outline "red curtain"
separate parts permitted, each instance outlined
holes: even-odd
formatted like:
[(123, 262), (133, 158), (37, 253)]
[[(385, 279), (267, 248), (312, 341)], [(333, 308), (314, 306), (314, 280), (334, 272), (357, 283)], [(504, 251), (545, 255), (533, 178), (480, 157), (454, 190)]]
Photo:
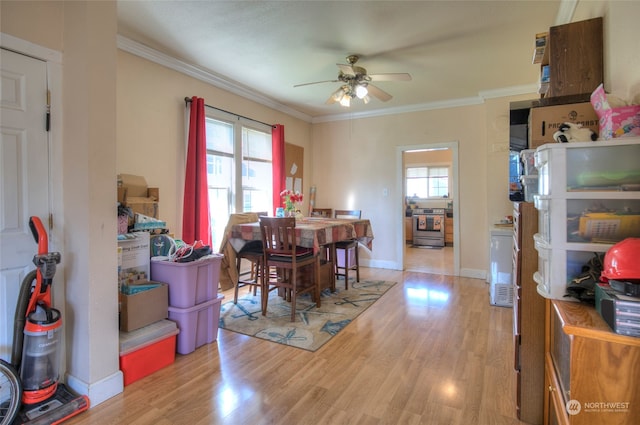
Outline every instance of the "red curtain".
[(206, 139), (205, 122), (204, 99), (193, 96), (191, 103), (189, 123), (189, 132), (184, 193), (183, 212), (182, 240), (189, 244), (200, 241), (205, 245), (211, 246), (212, 242), (210, 220), (206, 160)]
[(285, 147), (284, 126), (279, 124), (275, 124), (272, 131), (272, 156), (273, 178), (273, 200), (274, 216), (275, 214), (275, 209), (282, 206), (282, 200), (279, 194), (286, 188), (285, 171)]

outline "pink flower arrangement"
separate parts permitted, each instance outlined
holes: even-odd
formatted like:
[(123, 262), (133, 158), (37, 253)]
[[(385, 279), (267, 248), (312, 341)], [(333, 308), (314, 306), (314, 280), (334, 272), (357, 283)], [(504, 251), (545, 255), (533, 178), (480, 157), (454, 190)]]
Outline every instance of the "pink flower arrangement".
[(303, 201), (303, 194), (297, 191), (285, 190), (280, 193), (280, 195), (282, 198), (285, 211), (291, 212), (295, 212), (298, 208), (298, 204)]

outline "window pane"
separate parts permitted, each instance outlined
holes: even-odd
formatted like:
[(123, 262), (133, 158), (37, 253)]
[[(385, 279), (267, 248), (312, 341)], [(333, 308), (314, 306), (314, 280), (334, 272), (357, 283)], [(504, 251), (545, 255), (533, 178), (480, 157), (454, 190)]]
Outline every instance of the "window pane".
[(212, 241), (212, 250), (215, 252), (219, 251), (221, 241), (224, 234), (224, 230), (228, 221), (230, 212), (229, 207), (229, 190), (225, 188), (210, 188), (209, 191), (210, 215), (211, 219)]
[(206, 144), (207, 150), (211, 150), (231, 154), (233, 154), (233, 125), (231, 124), (220, 121), (207, 118), (205, 122), (206, 140)]
[(243, 211), (271, 211), (272, 199), (272, 162), (264, 162), (245, 160), (242, 165), (243, 185), (242, 184), (243, 198)]
[(248, 158), (261, 159), (271, 161), (272, 157), (271, 134), (266, 133), (251, 129), (243, 128), (243, 157)]
[(449, 167), (431, 167), (425, 166), (423, 167), (410, 167), (406, 168), (406, 196), (422, 198), (437, 197), (442, 197), (449, 194), (448, 185), (448, 177)]

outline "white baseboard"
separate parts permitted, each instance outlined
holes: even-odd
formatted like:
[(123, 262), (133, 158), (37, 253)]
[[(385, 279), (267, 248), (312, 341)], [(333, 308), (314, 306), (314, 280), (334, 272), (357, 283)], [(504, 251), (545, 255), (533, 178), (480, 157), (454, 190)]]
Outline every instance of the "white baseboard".
[(486, 270), (475, 269), (461, 268), (460, 271), (460, 275), (461, 277), (465, 277), (481, 279), (485, 280), (487, 275), (487, 274)]
[(402, 271), (402, 266), (398, 264), (398, 262), (393, 261), (371, 260), (366, 260), (360, 259), (360, 262), (363, 267), (376, 268), (385, 269), (398, 270)]
[(124, 384), (122, 371), (118, 370), (117, 372), (99, 381), (92, 384), (89, 384), (69, 374), (66, 375), (66, 380), (67, 384), (75, 393), (86, 395), (90, 398), (90, 408), (98, 405), (112, 397), (123, 392)]

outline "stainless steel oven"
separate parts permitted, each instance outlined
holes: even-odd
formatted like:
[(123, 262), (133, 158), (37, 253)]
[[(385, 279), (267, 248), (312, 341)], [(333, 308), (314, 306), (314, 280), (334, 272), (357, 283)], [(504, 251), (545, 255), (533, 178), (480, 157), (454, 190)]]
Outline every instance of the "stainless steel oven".
[(412, 218), (413, 236), (413, 246), (432, 246), (443, 247), (445, 244), (444, 240), (445, 230), (445, 212), (444, 208), (424, 208), (413, 210)]

